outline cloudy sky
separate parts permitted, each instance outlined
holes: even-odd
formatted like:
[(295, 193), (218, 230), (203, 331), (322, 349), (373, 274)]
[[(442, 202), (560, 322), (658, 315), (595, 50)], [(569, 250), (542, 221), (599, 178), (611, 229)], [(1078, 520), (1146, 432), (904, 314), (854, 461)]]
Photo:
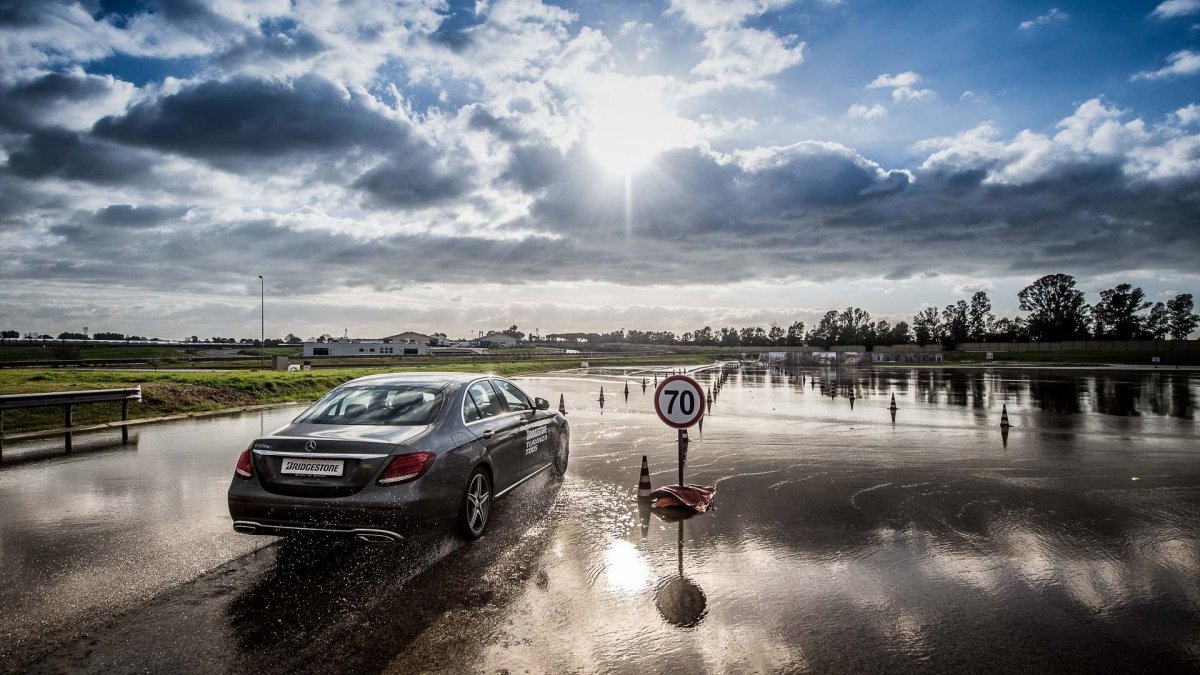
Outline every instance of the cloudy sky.
[(398, 2), (299, 0), (0, 2), (0, 328), (28, 331), (99, 330), (170, 336), (258, 334), (259, 273), (266, 277), (268, 333), (379, 335), (406, 329), (460, 335), (516, 323), (526, 330), (670, 329), (810, 321), (827, 309), (854, 304), (892, 321), (986, 288), (999, 314), (1016, 313), (1016, 291), (1043, 273), (1072, 273), (1090, 296), (1123, 280), (1142, 285), (1153, 300), (1200, 289), (1200, 1), (754, 0)]

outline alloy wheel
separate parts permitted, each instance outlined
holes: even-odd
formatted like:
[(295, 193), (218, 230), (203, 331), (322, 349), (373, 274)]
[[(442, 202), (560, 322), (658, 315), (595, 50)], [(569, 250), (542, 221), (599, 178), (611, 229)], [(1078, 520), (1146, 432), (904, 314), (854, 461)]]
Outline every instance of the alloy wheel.
[(491, 492), (488, 480), (485, 474), (477, 471), (473, 476), (467, 490), (466, 499), (465, 525), (471, 535), (477, 537), (481, 535), (487, 523), (490, 507)]

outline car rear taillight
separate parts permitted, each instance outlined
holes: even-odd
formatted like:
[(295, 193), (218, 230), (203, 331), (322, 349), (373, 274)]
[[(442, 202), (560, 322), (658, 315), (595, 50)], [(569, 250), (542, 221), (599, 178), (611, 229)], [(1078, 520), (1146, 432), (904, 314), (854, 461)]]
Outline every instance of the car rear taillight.
[(398, 455), (393, 458), (379, 478), (377, 483), (381, 485), (391, 485), (414, 480), (422, 476), (434, 462), (437, 456), (429, 452), (418, 452)]
[(237, 475), (243, 478), (250, 478), (252, 475), (252, 468), (251, 453), (249, 448), (242, 450), (237, 463), (235, 471)]

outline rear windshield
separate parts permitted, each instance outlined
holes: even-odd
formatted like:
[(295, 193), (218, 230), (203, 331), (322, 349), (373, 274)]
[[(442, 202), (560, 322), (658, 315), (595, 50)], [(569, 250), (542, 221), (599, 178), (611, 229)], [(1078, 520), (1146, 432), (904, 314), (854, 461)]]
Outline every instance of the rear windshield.
[(319, 401), (297, 418), (296, 422), (314, 424), (401, 426), (427, 425), (433, 422), (441, 406), (442, 392), (438, 389), (423, 386), (387, 385), (388, 386), (346, 387), (335, 390)]

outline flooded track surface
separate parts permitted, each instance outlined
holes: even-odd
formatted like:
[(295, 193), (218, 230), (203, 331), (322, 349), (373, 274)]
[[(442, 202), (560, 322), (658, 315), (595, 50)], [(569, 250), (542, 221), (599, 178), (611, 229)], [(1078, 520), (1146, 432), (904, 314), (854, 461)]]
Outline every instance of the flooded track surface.
[[(686, 480), (718, 486), (714, 511), (679, 522), (661, 519), (633, 502), (641, 456), (648, 455), (655, 486), (675, 481), (675, 434), (655, 418), (649, 388), (610, 372), (519, 380), (530, 393), (553, 400), (565, 395), (572, 431), (572, 459), (565, 481), (541, 476), (500, 501), (487, 537), (467, 546), (440, 532), (400, 546), (275, 542), (231, 533), (224, 498), (234, 459), (247, 440), (296, 414), (287, 410), (142, 428), (135, 447), (16, 464), (0, 470), (0, 670), (154, 671), (539, 672), (970, 670), (1200, 670), (1200, 453), (1194, 417), (1200, 378), (1183, 371), (879, 369), (807, 371), (801, 377), (758, 371), (732, 375), (690, 445)], [(1005, 434), (998, 425), (1003, 403), (1013, 425)], [(696, 374), (705, 386), (716, 372)]]

